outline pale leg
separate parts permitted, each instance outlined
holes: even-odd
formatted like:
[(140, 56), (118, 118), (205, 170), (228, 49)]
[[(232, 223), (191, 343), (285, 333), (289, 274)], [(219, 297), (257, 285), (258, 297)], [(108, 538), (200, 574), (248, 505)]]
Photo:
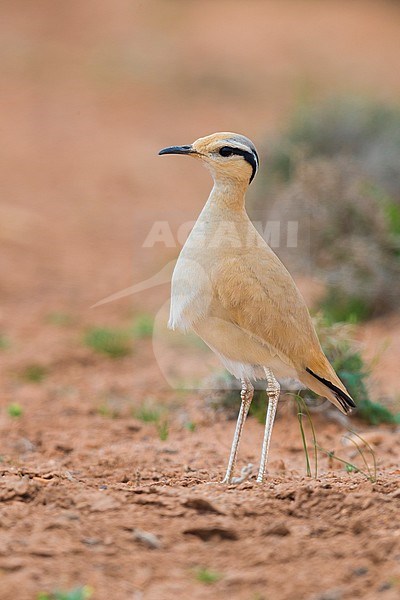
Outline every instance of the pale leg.
[(257, 478), (257, 483), (262, 483), (264, 480), (271, 436), (280, 392), (280, 386), (273, 373), (270, 369), (266, 368), (265, 370), (267, 382), (267, 387), (266, 391), (268, 396), (269, 401), (268, 406), (262, 450), (259, 470)]
[(227, 471), (222, 483), (230, 483), (233, 471), (235, 466), (238, 448), (239, 447), (240, 439), (246, 417), (253, 397), (254, 389), (249, 379), (242, 379), (241, 401), (241, 405), (238, 417), (235, 431), (231, 449)]

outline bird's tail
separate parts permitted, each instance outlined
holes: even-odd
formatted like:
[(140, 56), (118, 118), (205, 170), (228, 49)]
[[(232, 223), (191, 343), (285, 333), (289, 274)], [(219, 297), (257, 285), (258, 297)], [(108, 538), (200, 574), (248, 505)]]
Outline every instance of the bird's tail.
[(324, 355), (323, 355), (316, 361), (312, 361), (312, 365), (306, 366), (300, 378), (303, 383), (313, 391), (327, 398), (345, 414), (351, 412), (353, 408), (356, 408), (356, 404)]

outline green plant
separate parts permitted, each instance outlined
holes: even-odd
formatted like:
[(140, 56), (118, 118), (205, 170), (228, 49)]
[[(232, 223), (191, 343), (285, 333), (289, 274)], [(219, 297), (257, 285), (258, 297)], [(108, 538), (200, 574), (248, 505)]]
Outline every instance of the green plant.
[(378, 402), (374, 402), (366, 398), (359, 402), (357, 409), (358, 409), (358, 416), (371, 425), (377, 425), (384, 423), (400, 424), (400, 413), (393, 414), (387, 407)]
[(92, 597), (93, 593), (93, 589), (89, 586), (85, 586), (74, 588), (68, 591), (55, 591), (50, 593), (42, 592), (37, 595), (37, 600), (88, 600)]
[(311, 469), (308, 450), (306, 440), (306, 436), (303, 424), (303, 419), (306, 415), (311, 430), (313, 443), (314, 453), (314, 477), (317, 478), (318, 470), (318, 461), (317, 442), (316, 435), (312, 419), (308, 408), (303, 398), (299, 394), (295, 394), (294, 397), (297, 404), (298, 413), (298, 418), (302, 441), (304, 451), (306, 459), (306, 468), (307, 476), (311, 477)]
[(280, 244), (277, 252), (291, 272), (306, 273), (312, 272), (326, 284), (326, 294), (320, 304), (333, 323), (336, 320), (353, 322), (365, 320), (397, 309), (400, 289), (400, 111), (396, 108), (354, 99), (334, 99), (320, 105), (301, 107), (281, 136), (268, 149), (254, 204), (250, 209), (255, 218), (285, 224), (288, 220), (298, 223), (297, 244)]
[(347, 295), (339, 286), (330, 286), (323, 298), (320, 302), (319, 306), (328, 322), (332, 324), (339, 322), (346, 322), (354, 324), (358, 323), (367, 319), (371, 316), (371, 312), (370, 308), (363, 298), (352, 295)]
[(160, 441), (165, 441), (168, 439), (169, 433), (169, 427), (168, 420), (166, 419), (161, 419), (157, 424), (157, 430), (159, 437)]
[[(345, 465), (345, 469), (349, 474), (353, 472), (362, 474), (365, 477), (371, 482), (374, 483), (377, 477), (377, 472), (376, 457), (374, 452), (370, 445), (366, 441), (366, 440), (353, 431), (350, 431), (351, 434), (359, 439), (362, 444), (363, 445), (358, 444), (353, 438), (348, 435), (344, 437), (349, 441), (354, 444), (360, 457), (361, 457), (365, 467), (365, 471), (358, 466), (336, 455), (333, 451), (329, 451), (316, 444), (316, 449), (326, 454), (330, 459), (334, 459)], [(368, 463), (362, 445), (367, 447), (373, 461), (373, 467), (371, 468)]]
[(114, 329), (102, 327), (93, 327), (87, 331), (84, 338), (85, 345), (96, 352), (110, 357), (116, 359), (129, 355), (132, 351), (132, 344), (131, 335), (127, 331), (119, 329)]
[(165, 407), (156, 403), (149, 399), (144, 401), (140, 406), (133, 408), (132, 412), (132, 416), (144, 422), (153, 423), (158, 423), (165, 412)]
[[(314, 456), (314, 477), (317, 478), (318, 474), (318, 451), (325, 453), (330, 459), (334, 458), (345, 465), (345, 468), (348, 473), (355, 472), (360, 473), (366, 477), (370, 482), (375, 482), (377, 471), (375, 454), (370, 445), (360, 436), (356, 432), (349, 430), (350, 435), (346, 435), (345, 438), (356, 447), (357, 451), (365, 466), (365, 470), (343, 458), (337, 456), (334, 452), (326, 450), (318, 444), (315, 430), (309, 410), (304, 400), (299, 394), (295, 394), (294, 396), (298, 409), (298, 418), (304, 453), (306, 460), (306, 468), (307, 476), (311, 477), (311, 470), (310, 461), (306, 438), (305, 430), (303, 424), (303, 417), (306, 416), (311, 430)], [(362, 446), (366, 446), (373, 460), (373, 468), (370, 467), (367, 460)], [(357, 438), (361, 443), (359, 443), (353, 438)]]
[[(302, 444), (306, 462), (306, 473), (308, 477), (312, 477), (311, 461), (307, 441), (307, 435), (304, 423), (305, 419), (311, 434), (312, 446), (314, 455), (313, 476), (318, 478), (318, 452), (326, 454), (329, 458), (333, 458), (343, 464), (348, 473), (355, 472), (362, 474), (371, 482), (376, 481), (376, 460), (374, 451), (368, 443), (353, 430), (349, 430), (350, 435), (345, 436), (349, 443), (354, 445), (365, 467), (363, 468), (341, 457), (337, 456), (334, 452), (327, 450), (318, 444), (316, 433), (311, 415), (303, 390), (296, 394), (287, 391), (287, 396), (293, 396), (297, 406), (297, 414)], [(252, 405), (256, 399), (255, 417), (260, 417), (261, 422), (265, 422), (265, 392), (254, 394)], [(366, 458), (363, 446), (365, 446), (372, 457), (373, 467), (370, 467)], [(238, 391), (236, 394), (236, 404), (238, 404)], [(232, 391), (229, 389), (229, 398), (231, 398)], [(305, 392), (308, 397), (313, 392)], [(358, 439), (361, 443), (355, 440)]]
[(144, 313), (138, 315), (135, 317), (132, 329), (133, 335), (136, 338), (140, 339), (150, 337), (152, 336), (154, 324), (154, 320), (152, 316), (148, 314)]
[(195, 576), (198, 581), (204, 584), (208, 585), (213, 584), (217, 582), (222, 578), (221, 574), (208, 568), (204, 567), (198, 567), (195, 571)]
[(21, 374), (22, 379), (30, 382), (37, 383), (41, 383), (47, 375), (47, 369), (43, 366), (39, 364), (32, 364), (25, 367)]
[(196, 423), (192, 421), (188, 421), (184, 423), (185, 430), (186, 429), (191, 432), (194, 432), (196, 429)]
[(113, 407), (109, 405), (110, 404), (106, 402), (102, 404), (97, 408), (97, 410), (98, 414), (104, 417), (106, 417), (114, 419), (118, 418), (120, 415), (120, 411), (118, 411), (116, 407)]
[(164, 405), (158, 404), (149, 398), (139, 406), (134, 408), (132, 411), (132, 416), (146, 423), (155, 423), (159, 439), (162, 441), (167, 441), (169, 434), (168, 409)]
[(395, 236), (400, 236), (400, 207), (392, 201), (387, 200), (384, 207), (385, 214), (389, 227), (390, 232)]
[(10, 417), (17, 418), (23, 415), (23, 410), (21, 406), (17, 403), (11, 403), (7, 408), (7, 412)]
[(10, 346), (10, 342), (8, 338), (5, 335), (1, 334), (0, 335), (0, 351), (8, 349)]
[(302, 104), (295, 112), (282, 136), (277, 139), (268, 153), (266, 168), (273, 177), (288, 180), (294, 174), (297, 162), (305, 158), (321, 157), (330, 158), (343, 154), (354, 159), (371, 175), (372, 179), (400, 201), (400, 170), (398, 159), (400, 152), (400, 111), (397, 107), (368, 101), (362, 98), (350, 97), (333, 97), (319, 104)]
[(267, 406), (268, 406), (265, 391), (263, 390), (256, 389), (253, 396), (253, 400), (250, 406), (249, 413), (251, 416), (255, 417), (258, 422), (262, 424), (265, 422)]

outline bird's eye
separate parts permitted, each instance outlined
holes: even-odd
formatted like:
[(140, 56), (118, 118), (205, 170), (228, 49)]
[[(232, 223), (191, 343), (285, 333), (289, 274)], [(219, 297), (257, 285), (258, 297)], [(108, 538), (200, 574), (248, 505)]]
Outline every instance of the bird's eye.
[(229, 157), (233, 155), (234, 153), (233, 149), (229, 147), (223, 147), (219, 150), (219, 154), (224, 157)]

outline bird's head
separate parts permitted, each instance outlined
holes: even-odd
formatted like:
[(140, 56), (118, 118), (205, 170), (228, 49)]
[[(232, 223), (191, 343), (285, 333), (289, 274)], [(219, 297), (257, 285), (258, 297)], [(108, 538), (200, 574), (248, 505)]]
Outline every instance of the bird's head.
[(194, 157), (200, 159), (210, 171), (215, 181), (228, 180), (250, 184), (258, 170), (259, 162), (258, 154), (254, 145), (249, 139), (242, 135), (229, 132), (220, 132), (204, 137), (198, 139), (190, 145), (168, 147), (161, 150), (158, 154), (182, 154)]

